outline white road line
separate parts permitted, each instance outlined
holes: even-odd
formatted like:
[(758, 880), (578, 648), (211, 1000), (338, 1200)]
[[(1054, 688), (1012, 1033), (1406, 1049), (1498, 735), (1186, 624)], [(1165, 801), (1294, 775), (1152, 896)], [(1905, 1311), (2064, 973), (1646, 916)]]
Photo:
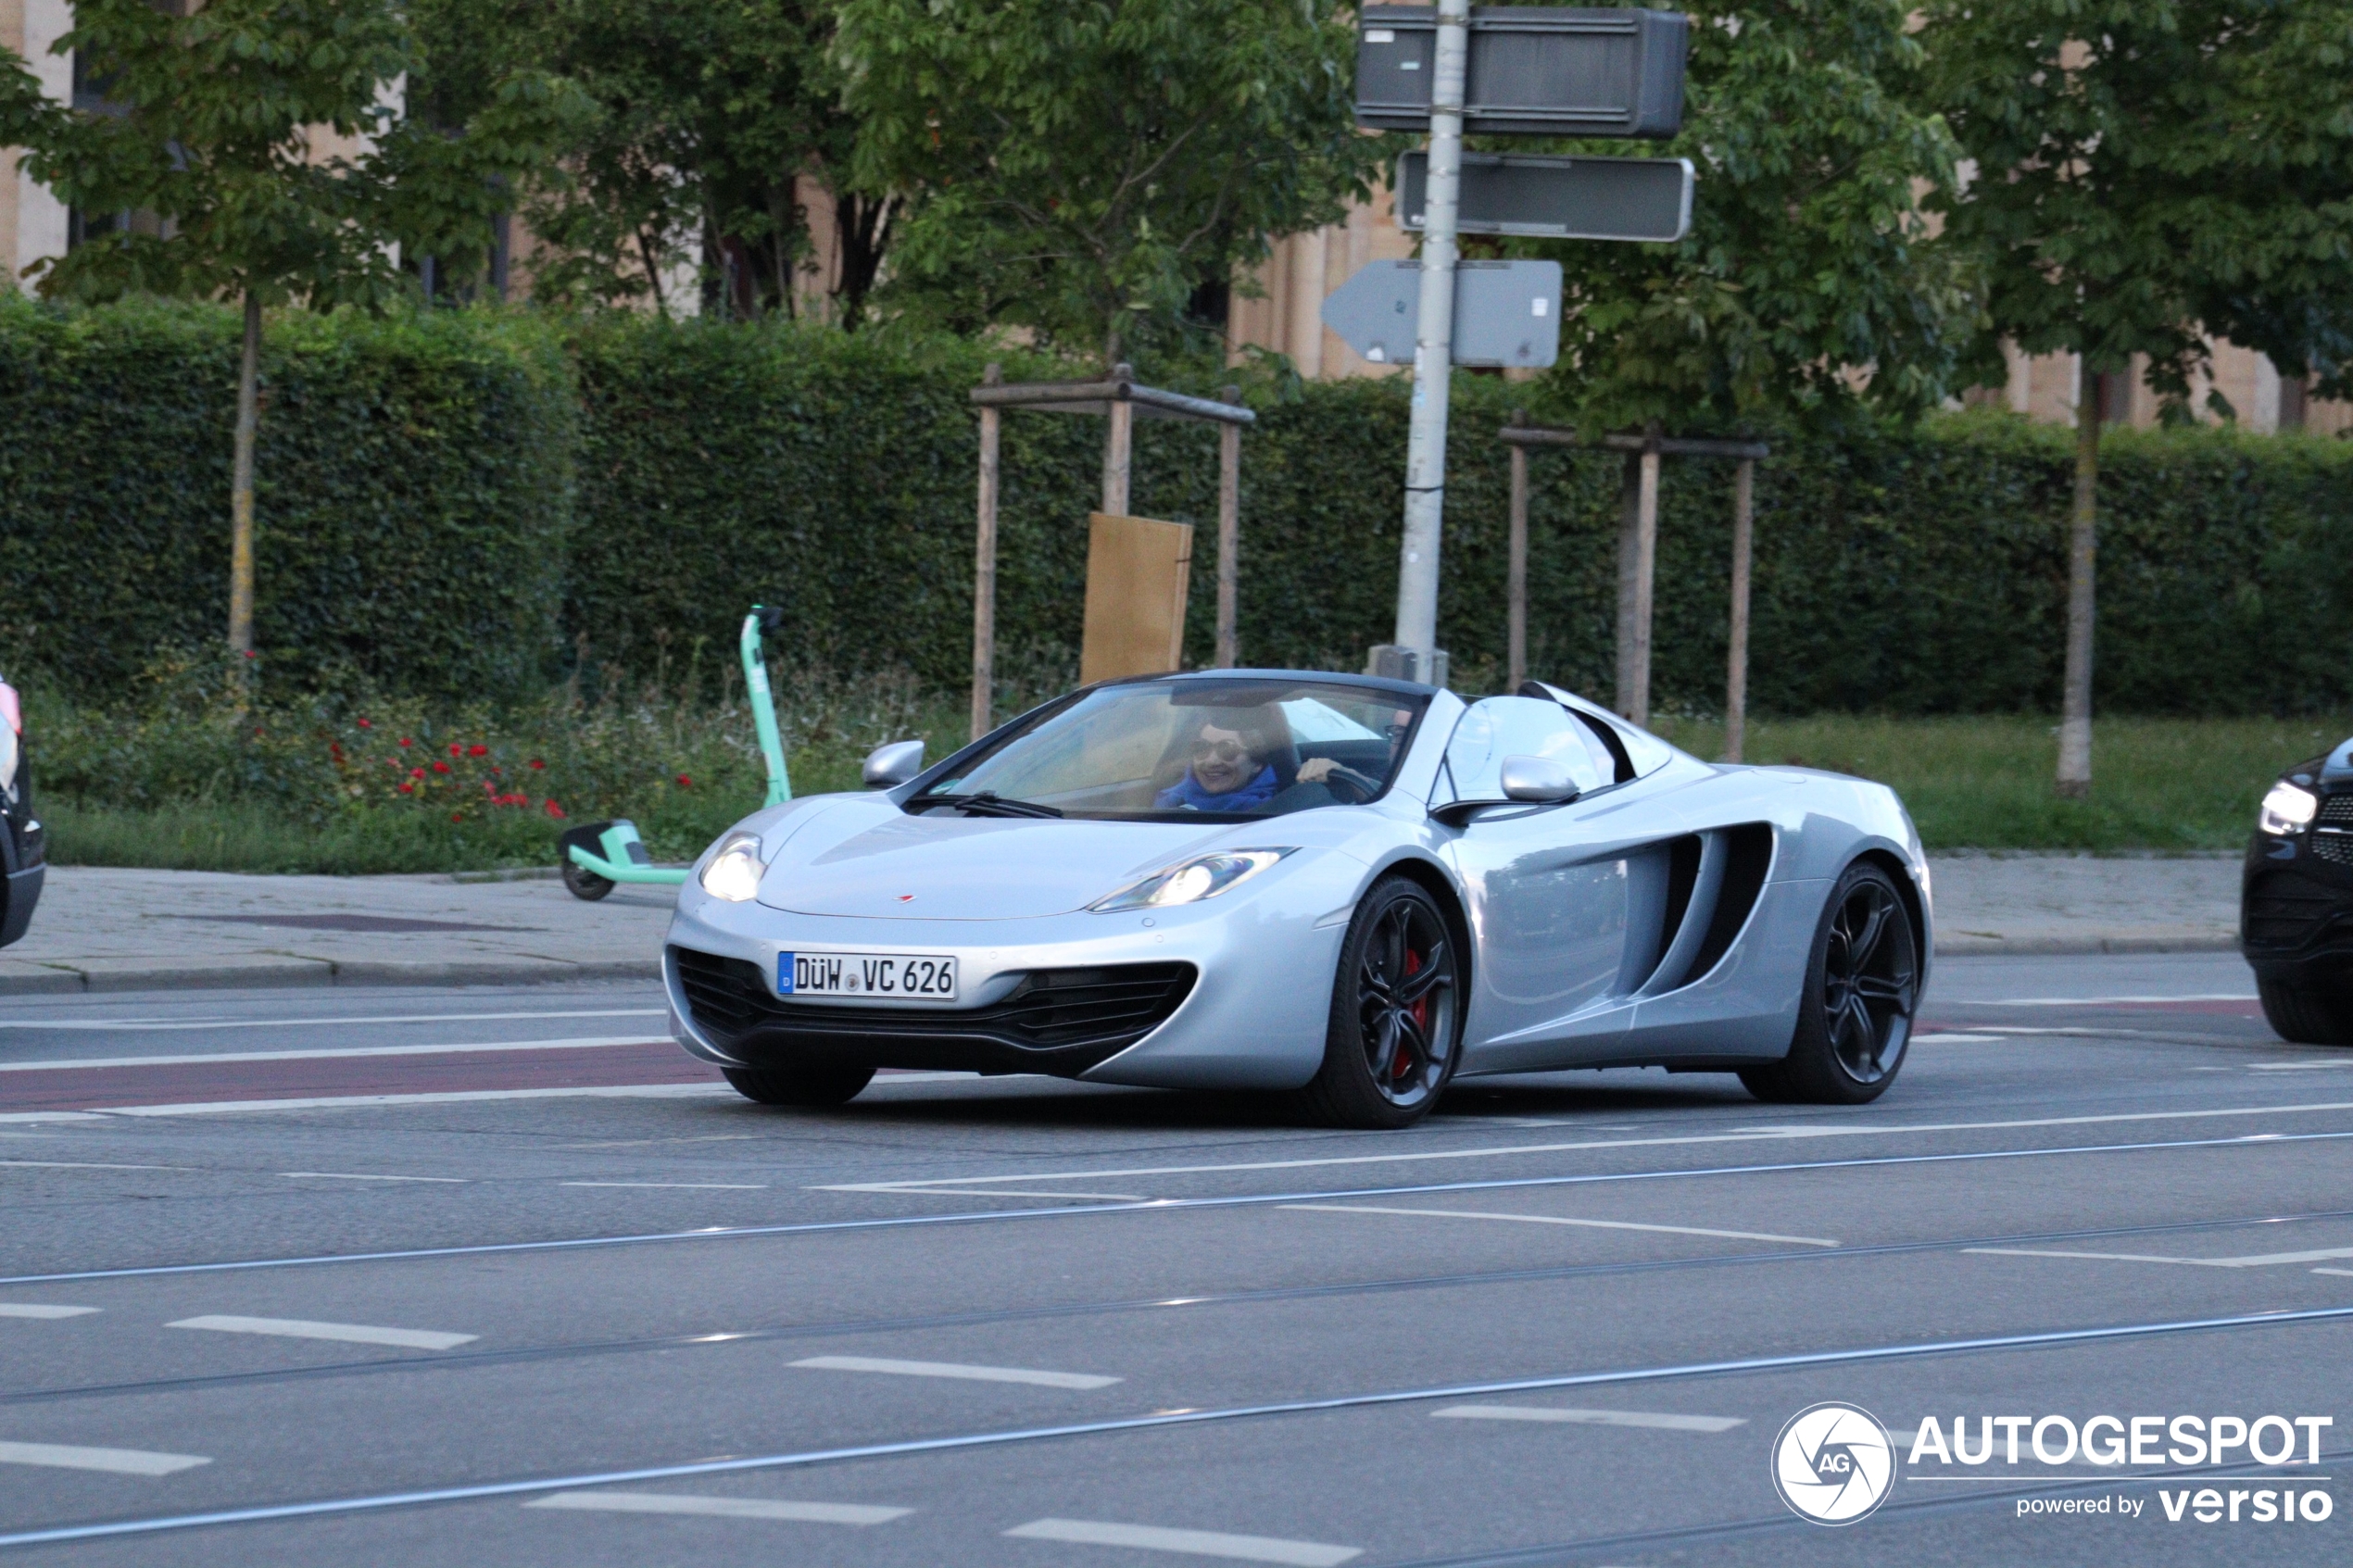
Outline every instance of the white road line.
[(921, 1361), (850, 1356), (820, 1356), (789, 1362), (794, 1367), (1031, 1385), (1081, 1390), (1101, 1388), (1123, 1381), (1120, 1377), (1025, 1369)]
[(1152, 1200), (1146, 1195), (1076, 1191), (1067, 1189), (1032, 1190), (994, 1187), (978, 1188), (926, 1186), (903, 1190), (900, 1195), (912, 1197), (942, 1196), (1024, 1197), (1131, 1202), (1148, 1202)]
[(1286, 1204), (1278, 1206), (1285, 1210), (1375, 1214), (1516, 1222), (1581, 1227), (1662, 1233), (1836, 1248), (1841, 1244), (1836, 1240), (1707, 1228), (1504, 1212), (1389, 1207), (1349, 1204)]
[(379, 1345), (444, 1351), (475, 1340), (474, 1335), (310, 1321), (230, 1315), (206, 1315), (169, 1323), (168, 1327)]
[(814, 1186), (812, 1190), (870, 1192), (909, 1191), (949, 1183), (974, 1185), (1116, 1177), (1226, 1173), (1262, 1171), (1485, 1159), (1614, 1148), (1696, 1146), (1770, 1140), (1780, 1141), (1822, 1137), (1887, 1136), (2320, 1112), (2353, 1110), (2353, 1101), (2345, 1101), (2122, 1113), (1984, 1122), (1877, 1124), (1826, 1121), (1819, 1125), (1799, 1124), (1719, 1134), (1551, 1143), (1402, 1153), (1052, 1173), (1022, 1173)]
[(678, 1183), (610, 1181), (566, 1181), (559, 1185), (569, 1187), (599, 1187), (713, 1190), (765, 1190), (768, 1184)]
[(2323, 1268), (2314, 1268), (2310, 1272), (2318, 1274), (2353, 1277), (2353, 1270)]
[(1659, 1412), (1504, 1405), (1456, 1405), (1431, 1411), (1435, 1418), (1478, 1419), (1548, 1423), (1562, 1423), (1710, 1433), (1720, 1433), (1746, 1424), (1745, 1419)]
[(2208, 993), (2168, 996), (2144, 995), (2082, 997), (2018, 998), (1979, 1000), (1954, 1003), (1955, 1006), (2024, 1007), (2099, 1006), (2108, 1005), (2183, 1002), (2230, 1001), (2254, 1002), (2259, 998), (2254, 994), (2228, 993)]
[(2353, 1067), (2353, 1060), (2326, 1061), (2268, 1062), (2248, 1064), (2249, 1070), (2258, 1071), (2298, 1071), (2341, 1069)]
[(667, 1036), (640, 1035), (598, 1036), (518, 1041), (192, 1054), (9, 1061), (0, 1063), (0, 1072), (38, 1072), (367, 1058), (388, 1058), (472, 1053), (595, 1048), (667, 1043)]
[(6, 1441), (0, 1441), (0, 1462), (150, 1476), (161, 1476), (212, 1462), (208, 1457), (135, 1449)]
[(0, 1317), (31, 1320), (57, 1320), (98, 1313), (101, 1310), (90, 1307), (7, 1302), (0, 1302)]
[(1084, 1544), (1117, 1546), (1173, 1553), (1288, 1565), (1297, 1568), (1335, 1568), (1362, 1555), (1363, 1549), (1308, 1541), (1217, 1532), (1046, 1517), (1003, 1532), (1006, 1537)]
[(636, 1098), (708, 1097), (733, 1100), (740, 1098), (725, 1084), (676, 1084), (384, 1094), (303, 1098), (195, 1102), (94, 1109), (91, 1111), (10, 1113), (0, 1120), (98, 1119), (114, 1116), (152, 1117), (282, 1110), (314, 1110), (570, 1098)]
[(114, 1171), (185, 1171), (200, 1169), (172, 1165), (130, 1164), (125, 1163), (0, 1160), (0, 1166), (21, 1168), (107, 1170)]
[(1914, 1044), (1999, 1043), (2002, 1036), (1994, 1034), (1944, 1032), (1921, 1034), (1911, 1036)]
[(0, 1029), (88, 1031), (176, 1031), (310, 1026), (348, 1026), (437, 1022), (586, 1018), (663, 1017), (665, 1009), (624, 1009), (544, 1012), (527, 1011), (429, 1015), (395, 1015), (275, 1019), (238, 1019), (190, 1021), (115, 1019), (22, 1020), (0, 1022)]
[(525, 1502), (525, 1508), (687, 1515), (869, 1525), (883, 1524), (910, 1514), (914, 1510), (899, 1507), (624, 1491), (563, 1491)]
[(2223, 1268), (2243, 1268), (2313, 1262), (2324, 1260), (2353, 1258), (2353, 1247), (2220, 1258), (2121, 1254), (2042, 1249), (1976, 1248), (1961, 1249), (1974, 1254), (2136, 1261)]
[(287, 1179), (315, 1179), (396, 1183), (424, 1183), (447, 1185), (467, 1185), (468, 1178), (443, 1178), (416, 1175), (347, 1173), (296, 1172), (277, 1173), (280, 1177)]

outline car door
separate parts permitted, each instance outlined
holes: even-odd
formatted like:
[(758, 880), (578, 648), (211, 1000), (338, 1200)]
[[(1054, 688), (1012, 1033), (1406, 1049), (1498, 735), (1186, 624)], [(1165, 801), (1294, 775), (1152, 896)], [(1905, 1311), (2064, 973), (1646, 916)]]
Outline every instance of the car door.
[(1497, 806), (1466, 822), (1446, 849), (1470, 899), (1477, 940), (1465, 1066), (1492, 1070), (1557, 1057), (1561, 1041), (1624, 1032), (1626, 1009), (1621, 999), (1629, 933), (1664, 883), (1639, 853), (1592, 841), (1576, 830), (1579, 820), (1608, 809), (1616, 792), (1617, 762), (1596, 731), (1557, 702), (1520, 696), (1482, 699), (1466, 709), (1448, 745), (1435, 801), (1501, 799), (1500, 768), (1508, 756), (1541, 756), (1562, 763), (1589, 795), (1564, 806)]

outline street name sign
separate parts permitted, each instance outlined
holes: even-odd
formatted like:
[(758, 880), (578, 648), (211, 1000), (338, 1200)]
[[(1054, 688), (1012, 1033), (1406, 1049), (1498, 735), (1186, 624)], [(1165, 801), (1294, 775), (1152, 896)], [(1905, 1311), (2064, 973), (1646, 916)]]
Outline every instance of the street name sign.
[[(1671, 243), (1683, 237), (1690, 226), (1694, 179), (1692, 165), (1686, 159), (1602, 158), (1465, 153), (1461, 165), (1458, 229), (1463, 232), (1592, 240)], [(1428, 155), (1418, 149), (1403, 155), (1398, 169), (1395, 208), (1400, 228), (1411, 232), (1422, 229)]]
[[(1665, 138), (1680, 129), (1689, 21), (1683, 14), (1648, 10), (1480, 6), (1470, 11), (1463, 129), (1468, 134)], [(1370, 129), (1417, 132), (1428, 130), (1438, 33), (1436, 6), (1367, 6), (1360, 14), (1355, 106), (1358, 125)]]
[[(1557, 360), (1562, 268), (1557, 261), (1464, 261), (1455, 266), (1452, 363), (1466, 368), (1546, 368)], [(1415, 352), (1419, 315), (1420, 263), (1409, 260), (1367, 264), (1324, 301), (1321, 320), (1364, 358), (1374, 363), (1412, 363)]]

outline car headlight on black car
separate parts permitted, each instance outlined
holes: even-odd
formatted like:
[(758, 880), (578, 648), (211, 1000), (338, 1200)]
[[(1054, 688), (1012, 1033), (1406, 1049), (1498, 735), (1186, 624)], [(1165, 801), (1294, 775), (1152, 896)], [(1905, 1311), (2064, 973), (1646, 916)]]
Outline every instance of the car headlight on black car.
[(2262, 800), (2259, 817), (2259, 827), (2261, 832), (2277, 835), (2289, 835), (2298, 833), (2315, 818), (2319, 805), (2318, 797), (2309, 791), (2284, 780), (2273, 785)]
[(1122, 888), (1089, 907), (1096, 913), (1187, 905), (1214, 897), (1269, 867), (1294, 851), (1289, 847), (1224, 850), (1197, 856), (1164, 869)]
[(767, 867), (761, 858), (761, 842), (756, 834), (734, 833), (727, 835), (703, 869), (699, 880), (704, 890), (713, 896), (735, 903), (753, 899)]

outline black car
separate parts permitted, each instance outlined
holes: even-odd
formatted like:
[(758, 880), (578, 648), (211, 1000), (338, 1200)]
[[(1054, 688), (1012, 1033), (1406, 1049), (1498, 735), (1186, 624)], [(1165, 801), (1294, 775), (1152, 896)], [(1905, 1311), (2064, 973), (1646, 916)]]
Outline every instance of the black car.
[(0, 680), (0, 865), (5, 865), (5, 878), (0, 884), (0, 947), (15, 943), (25, 934), (41, 893), (45, 869), (43, 828), (33, 815), (30, 772), (23, 744), (21, 706), (18, 692), (4, 680)]
[(2289, 769), (2264, 797), (2244, 873), (2241, 936), (2244, 954), (2256, 972), (2265, 1018), (2284, 1039), (2311, 1044), (2353, 1045), (2353, 739), (2330, 753)]

